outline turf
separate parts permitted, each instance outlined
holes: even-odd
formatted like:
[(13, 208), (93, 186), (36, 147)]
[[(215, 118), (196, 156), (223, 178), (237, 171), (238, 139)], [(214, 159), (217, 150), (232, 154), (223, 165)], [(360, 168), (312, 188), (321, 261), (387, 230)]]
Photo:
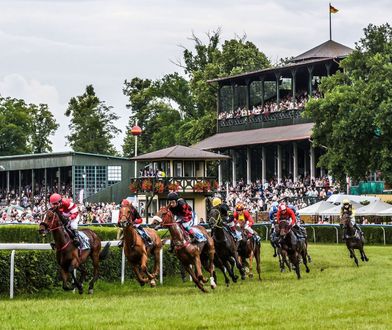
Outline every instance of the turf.
[(147, 287), (142, 288), (132, 281), (124, 284), (98, 282), (93, 296), (75, 294), (58, 290), (30, 295), (19, 295), (12, 301), (3, 296), (0, 301), (0, 329), (6, 329), (261, 329), (392, 329), (392, 246), (370, 246), (365, 248), (370, 261), (366, 263), (361, 262), (360, 267), (356, 267), (344, 245), (311, 245), (309, 250), (314, 262), (310, 263), (311, 272), (307, 275), (302, 267), (302, 280), (297, 280), (293, 272), (280, 273), (276, 261), (272, 256), (272, 250), (268, 244), (263, 243), (262, 254), (262, 283), (255, 279), (242, 281), (227, 288), (220, 277), (217, 289), (206, 294), (201, 293), (191, 282), (182, 283), (179, 278), (165, 278), (165, 284), (154, 289)]

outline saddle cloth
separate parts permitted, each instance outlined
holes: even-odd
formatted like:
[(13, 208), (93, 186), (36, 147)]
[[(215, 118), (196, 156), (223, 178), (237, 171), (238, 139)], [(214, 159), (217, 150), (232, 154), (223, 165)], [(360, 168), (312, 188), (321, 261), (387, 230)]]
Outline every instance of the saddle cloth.
[(80, 249), (83, 250), (90, 249), (90, 243), (89, 239), (86, 234), (82, 231), (80, 231), (78, 232), (79, 236), (79, 240), (81, 244)]

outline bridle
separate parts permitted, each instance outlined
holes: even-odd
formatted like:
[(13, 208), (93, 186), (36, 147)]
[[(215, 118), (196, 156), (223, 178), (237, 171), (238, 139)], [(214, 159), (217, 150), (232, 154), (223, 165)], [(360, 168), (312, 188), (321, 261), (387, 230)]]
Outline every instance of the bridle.
[[(119, 221), (120, 227), (124, 227), (123, 228), (131, 225), (133, 222), (131, 218), (132, 216), (131, 208), (128, 206), (122, 206), (120, 209), (120, 223)], [(124, 212), (122, 212), (122, 209), (126, 209), (127, 211), (127, 215), (124, 214)], [(123, 221), (123, 218), (125, 218), (125, 221)]]
[[(44, 216), (44, 220), (38, 225), (45, 228), (45, 230), (39, 230), (42, 235), (45, 235), (47, 231), (48, 232), (53, 232), (59, 230), (63, 230), (64, 234), (68, 237), (69, 240), (60, 248), (56, 250), (58, 251), (62, 251), (68, 247), (71, 243), (72, 241), (69, 236), (63, 225), (59, 223), (60, 219), (58, 215), (53, 210), (49, 209)], [(45, 220), (47, 219), (48, 215), (52, 215), (52, 217), (49, 223), (48, 224)]]

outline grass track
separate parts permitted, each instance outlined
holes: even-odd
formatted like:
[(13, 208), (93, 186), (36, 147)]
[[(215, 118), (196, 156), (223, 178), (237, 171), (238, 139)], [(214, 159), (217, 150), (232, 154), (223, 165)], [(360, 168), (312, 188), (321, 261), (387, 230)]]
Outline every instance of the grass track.
[(139, 286), (134, 282), (129, 282), (122, 286), (116, 283), (98, 282), (93, 296), (75, 294), (58, 290), (32, 295), (19, 295), (12, 301), (3, 296), (0, 301), (0, 329), (283, 329), (392, 329), (392, 246), (366, 246), (369, 263), (361, 263), (357, 269), (344, 245), (311, 245), (309, 251), (314, 261), (310, 264), (311, 272), (307, 275), (301, 267), (303, 277), (299, 282), (293, 272), (280, 274), (276, 260), (272, 256), (272, 250), (268, 244), (263, 242), (262, 253), (262, 283), (255, 279), (232, 284), (226, 289), (220, 275), (217, 290), (208, 294), (200, 293), (190, 281), (184, 284), (177, 278), (165, 278), (165, 286), (154, 289)]

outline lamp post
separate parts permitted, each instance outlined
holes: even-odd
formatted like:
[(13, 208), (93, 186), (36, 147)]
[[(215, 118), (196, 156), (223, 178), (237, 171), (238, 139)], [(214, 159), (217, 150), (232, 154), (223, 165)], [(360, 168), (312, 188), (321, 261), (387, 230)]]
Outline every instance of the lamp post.
[[(134, 136), (135, 140), (135, 158), (137, 155), (137, 146), (138, 136), (142, 134), (142, 129), (137, 125), (137, 121), (136, 124), (132, 127), (130, 133)], [(137, 162), (135, 159), (134, 177), (137, 178)]]

